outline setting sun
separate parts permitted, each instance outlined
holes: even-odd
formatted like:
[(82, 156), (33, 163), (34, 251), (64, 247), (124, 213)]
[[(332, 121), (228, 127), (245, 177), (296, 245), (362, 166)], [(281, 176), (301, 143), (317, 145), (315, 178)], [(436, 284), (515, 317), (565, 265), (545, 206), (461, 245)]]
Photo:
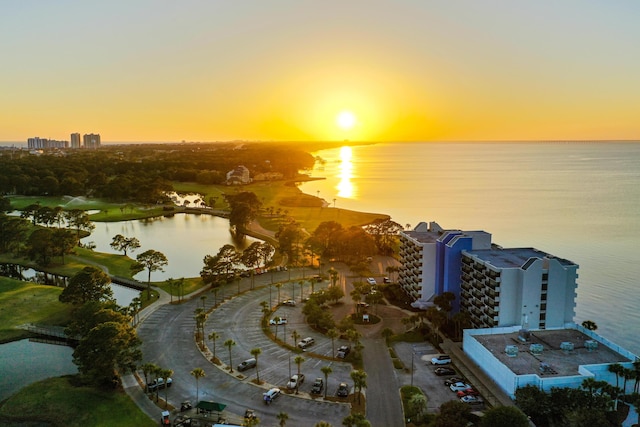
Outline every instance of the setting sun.
[(348, 111), (343, 111), (338, 114), (336, 121), (337, 125), (344, 130), (350, 130), (355, 126), (356, 122), (356, 117), (352, 112)]

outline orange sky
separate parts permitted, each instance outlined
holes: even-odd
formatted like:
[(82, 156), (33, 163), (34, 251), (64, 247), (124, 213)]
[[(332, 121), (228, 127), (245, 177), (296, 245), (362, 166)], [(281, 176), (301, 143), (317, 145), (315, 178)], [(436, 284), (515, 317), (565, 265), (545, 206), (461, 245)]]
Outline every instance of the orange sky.
[[(637, 54), (639, 3), (631, 1), (599, 2), (541, 0), (536, 2), (448, 0), (390, 2), (381, 0), (327, 1), (185, 1), (151, 0), (96, 2), (43, 2), (25, 1), (4, 3), (0, 17), (0, 50), (3, 60), (0, 69), (0, 141), (23, 141), (34, 136), (68, 140), (70, 132), (101, 133), (103, 141), (327, 140), (417, 141), (439, 140), (640, 139), (640, 58)], [(341, 129), (336, 123), (336, 115), (346, 109), (358, 117), (353, 129)]]

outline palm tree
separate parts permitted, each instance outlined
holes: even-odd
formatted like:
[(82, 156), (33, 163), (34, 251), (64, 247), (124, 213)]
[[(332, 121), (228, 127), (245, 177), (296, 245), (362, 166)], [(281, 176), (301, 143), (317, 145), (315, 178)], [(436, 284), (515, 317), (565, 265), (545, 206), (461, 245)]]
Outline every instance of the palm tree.
[(295, 344), (297, 343), (299, 338), (300, 338), (300, 333), (299, 335), (296, 330), (294, 330), (291, 335), (292, 339), (293, 337), (293, 345), (297, 345)]
[(250, 353), (256, 360), (256, 369), (257, 381), (259, 385), (260, 383), (258, 367), (258, 357), (261, 353), (263, 351), (259, 348), (253, 348), (250, 352)]
[(382, 337), (384, 338), (387, 345), (389, 345), (389, 340), (394, 334), (393, 330), (387, 327), (388, 328), (384, 328), (381, 332)]
[(348, 427), (370, 427), (370, 422), (366, 419), (364, 415), (360, 413), (353, 413), (343, 419), (343, 426)]
[(210, 339), (209, 340), (213, 341), (213, 358), (216, 359), (216, 341), (219, 337), (220, 339), (220, 334), (215, 331), (211, 331), (211, 332), (208, 337)]
[(332, 372), (332, 368), (329, 366), (323, 366), (321, 369), (325, 377), (325, 383), (324, 398), (328, 397), (327, 396), (328, 382), (328, 377)]
[(317, 423), (316, 423), (314, 427), (331, 427), (333, 426), (329, 423), (325, 421), (321, 421)]
[(619, 387), (619, 376), (623, 375), (624, 369), (624, 368), (620, 363), (616, 363), (614, 364), (610, 364), (608, 367), (608, 371), (615, 374), (616, 376), (616, 387)]
[(327, 330), (326, 336), (327, 335), (330, 339), (331, 337), (332, 345), (332, 355), (336, 356), (335, 355), (335, 338), (339, 337), (340, 333), (338, 329), (334, 328)]
[(217, 297), (219, 290), (219, 288), (215, 288), (211, 291), (214, 295), (214, 306), (217, 307)]
[[(306, 360), (301, 356), (296, 356), (296, 357), (294, 360), (294, 361), (297, 365), (297, 369), (298, 377), (299, 379), (300, 377), (301, 364)], [(296, 389), (295, 393), (298, 394), (299, 385), (299, 381), (297, 381), (296, 384)]]
[(275, 337), (277, 341), (278, 325), (280, 324), (281, 318), (280, 316), (275, 316), (273, 319), (275, 323)]
[(231, 339), (229, 339), (224, 342), (224, 347), (225, 345), (228, 349), (229, 353), (229, 361), (230, 372), (233, 373), (232, 353), (232, 347), (236, 345), (235, 341)]
[(168, 380), (173, 374), (173, 370), (169, 369), (164, 369), (166, 370), (162, 370), (162, 376), (165, 380), (165, 388), (164, 386), (165, 392), (165, 408), (169, 407), (168, 406), (168, 391), (169, 387)]
[(206, 295), (202, 295), (200, 298), (200, 301), (201, 299), (203, 305), (203, 309), (206, 309), (205, 302), (207, 298), (207, 296)]
[(276, 286), (278, 293), (278, 300), (277, 305), (279, 305), (281, 301), (280, 296), (280, 290), (282, 286), (282, 283), (278, 283), (274, 286)]
[(289, 418), (288, 414), (284, 412), (279, 412), (277, 416), (277, 418), (279, 421), (279, 423), (280, 427), (285, 427), (286, 423), (286, 422)]
[(195, 368), (189, 373), (196, 379), (197, 391), (196, 404), (198, 403), (199, 399), (199, 379), (206, 376), (206, 375), (205, 371), (201, 368)]
[(335, 286), (337, 282), (339, 272), (332, 267), (328, 270), (329, 273), (332, 286)]
[(354, 383), (354, 387), (355, 391), (358, 395), (358, 403), (360, 403), (360, 397), (362, 388), (366, 388), (367, 384), (366, 380), (367, 376), (366, 372), (359, 370), (355, 370), (351, 371), (350, 376)]
[(145, 390), (148, 391), (148, 382), (149, 384), (148, 376), (149, 374), (153, 374), (158, 370), (158, 366), (153, 363), (149, 362), (142, 365), (141, 368), (145, 377)]

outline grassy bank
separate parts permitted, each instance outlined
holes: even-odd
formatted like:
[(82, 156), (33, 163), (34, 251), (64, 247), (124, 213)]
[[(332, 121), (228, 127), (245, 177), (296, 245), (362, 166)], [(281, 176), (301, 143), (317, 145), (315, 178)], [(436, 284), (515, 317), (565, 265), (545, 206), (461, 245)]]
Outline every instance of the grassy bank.
[(0, 425), (23, 425), (27, 422), (42, 422), (49, 423), (54, 426), (83, 427), (99, 426), (103, 427), (154, 426), (158, 424), (141, 411), (124, 391), (103, 390), (84, 386), (74, 386), (72, 382), (73, 377), (66, 376), (49, 379), (29, 385), (3, 402), (0, 408)]
[(17, 327), (26, 323), (38, 323), (52, 325), (66, 325), (70, 318), (71, 306), (58, 302), (58, 297), (62, 290), (61, 288), (24, 282), (0, 276), (0, 342), (8, 342), (29, 336), (26, 332)]

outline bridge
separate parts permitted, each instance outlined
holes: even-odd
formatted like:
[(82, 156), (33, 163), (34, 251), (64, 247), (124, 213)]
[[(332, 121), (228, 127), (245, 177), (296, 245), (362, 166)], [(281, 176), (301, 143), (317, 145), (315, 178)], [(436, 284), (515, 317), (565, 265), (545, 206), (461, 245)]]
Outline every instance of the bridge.
[(38, 336), (35, 341), (57, 344), (75, 345), (79, 341), (79, 337), (71, 337), (66, 334), (65, 327), (60, 326), (25, 324), (20, 326), (20, 328)]
[(116, 284), (130, 288), (135, 290), (142, 291), (146, 289), (146, 285), (140, 282), (135, 280), (117, 276), (110, 275), (111, 282)]

